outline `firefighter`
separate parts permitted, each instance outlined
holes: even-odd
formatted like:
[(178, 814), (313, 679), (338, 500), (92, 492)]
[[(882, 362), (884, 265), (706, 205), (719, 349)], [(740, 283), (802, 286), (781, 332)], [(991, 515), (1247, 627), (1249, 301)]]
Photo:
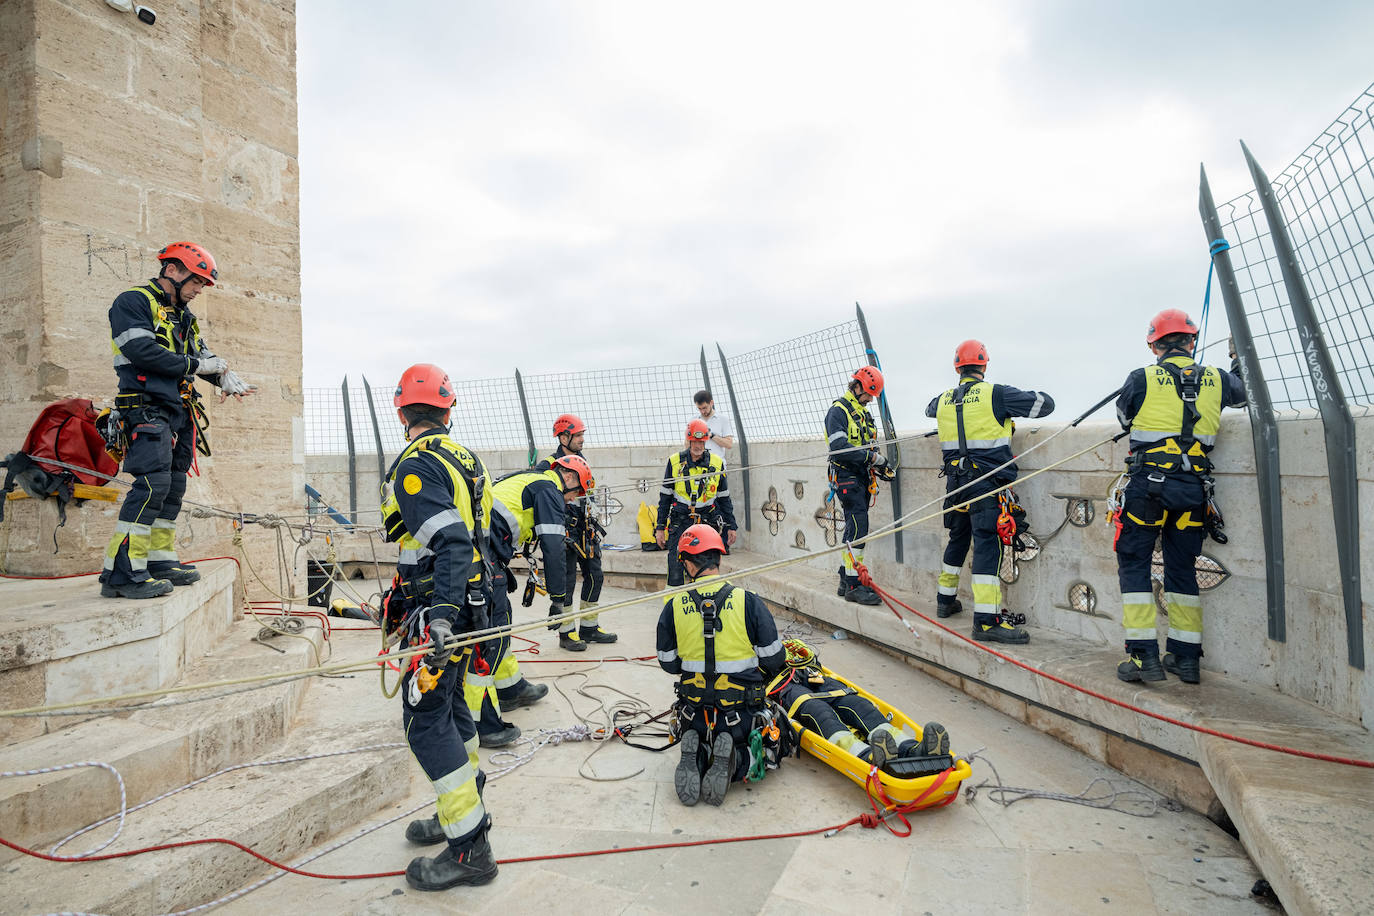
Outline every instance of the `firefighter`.
[(867, 605), (877, 605), (881, 601), (873, 589), (859, 583), (856, 566), (863, 561), (864, 542), (869, 530), (869, 509), (877, 490), (877, 478), (892, 479), (894, 475), (885, 457), (876, 447), (876, 424), (866, 406), (883, 393), (884, 381), (881, 371), (871, 366), (863, 366), (855, 371), (844, 396), (834, 401), (826, 414), (825, 425), (829, 451), (829, 481), (844, 516), (843, 542), (850, 547), (844, 553), (837, 594), (849, 601)]
[[(963, 610), (956, 596), (962, 567), (972, 544), (972, 574), (974, 605), (972, 637), (983, 642), (1028, 643), (1030, 634), (1019, 624), (1025, 617), (1003, 612), (999, 573), (1003, 545), (998, 530), (999, 496), (983, 496), (1018, 477), (1014, 462), (988, 477), (990, 471), (1012, 460), (1011, 437), (1014, 430), (1013, 417), (1038, 418), (1051, 414), (1055, 401), (1046, 393), (986, 382), (984, 378), (989, 359), (987, 349), (979, 340), (966, 340), (957, 346), (953, 363), (960, 383), (930, 401), (925, 414), (937, 419), (947, 492), (975, 483), (946, 498), (944, 521), (949, 537), (938, 579), (937, 615), (944, 619)], [(951, 507), (971, 499), (978, 500), (966, 508), (951, 511)]]
[(937, 722), (926, 723), (919, 740), (908, 736), (889, 721), (873, 702), (839, 680), (828, 676), (822, 668), (818, 655), (809, 645), (798, 639), (788, 639), (783, 642), (787, 667), (770, 682), (767, 693), (780, 704), (787, 716), (842, 750), (882, 770), (898, 758), (930, 757), (949, 753), (949, 739), (946, 729)]
[[(543, 562), (544, 583), (550, 601), (549, 616), (560, 616), (568, 610), (564, 564), (566, 527), (565, 506), (581, 497), (596, 485), (591, 471), (584, 459), (575, 455), (565, 455), (554, 459), (547, 470), (533, 469), (508, 475), (495, 484), (496, 503), (493, 533), (498, 557), (505, 564), (522, 549), (529, 557), (537, 539)], [(560, 646), (568, 651), (585, 652), (587, 645), (580, 638), (576, 621), (560, 622)], [(498, 667), (497, 678), (503, 677), (502, 669)]]
[[(436, 858), (417, 857), (407, 867), (406, 880), (420, 890), (440, 890), (459, 885), (484, 885), (497, 875), (497, 864), (487, 839), (490, 822), (483, 803), (478, 766), (476, 729), (464, 702), (456, 700), (466, 672), (478, 657), (468, 648), (456, 654), (446, 646), (458, 635), (487, 627), (493, 572), (485, 553), (492, 500), (490, 481), (480, 461), (446, 434), (455, 392), (447, 374), (434, 364), (418, 364), (405, 371), (393, 399), (408, 442), (385, 478), (382, 511), (389, 540), (400, 540), (402, 551), (397, 578), (385, 603), (388, 625), (398, 619), (411, 646), (432, 643), (432, 650), (404, 674), (399, 691), (403, 699), (403, 728), (411, 750), (437, 793), (437, 815), (411, 824), (405, 835), (413, 842), (448, 842)], [(437, 672), (437, 680), (426, 690), (426, 678)]]
[(784, 667), (785, 653), (772, 616), (760, 596), (732, 585), (717, 575), (725, 546), (716, 528), (699, 522), (684, 529), (676, 545), (681, 565), (694, 587), (665, 601), (657, 626), (657, 661), (666, 673), (679, 676), (677, 710), (682, 728), (681, 757), (675, 772), (675, 787), (681, 803), (691, 806), (703, 798), (711, 805), (721, 805), (730, 782), (743, 780), (751, 765), (748, 741), (756, 713), (765, 707), (765, 682)]
[(214, 258), (201, 245), (176, 241), (159, 250), (160, 275), (118, 295), (109, 310), (113, 359), (119, 389), (114, 405), (126, 447), (122, 467), (134, 480), (121, 506), (99, 579), (102, 597), (149, 598), (169, 594), (174, 586), (189, 585), (201, 578), (195, 567), (179, 562), (175, 546), (175, 526), (198, 445), (204, 455), (209, 451), (196, 420), (205, 417), (193, 382), (198, 375), (214, 383), (225, 396), (243, 397), (257, 391), (207, 348), (189, 304), (206, 288), (214, 286), (218, 276)]
[[(586, 496), (564, 506), (567, 526), (565, 559), (566, 581), (565, 593), (570, 604), (576, 587), (578, 570), (582, 572), (582, 580), (580, 611), (587, 611), (596, 608), (604, 580), (601, 559), (601, 530)], [(559, 444), (551, 456), (535, 465), (535, 470), (547, 470), (556, 459), (569, 455), (586, 458), (582, 455), (587, 429), (586, 424), (575, 414), (562, 414), (554, 421), (553, 431)], [(577, 633), (582, 642), (613, 643), (617, 641), (617, 634), (601, 630), (596, 614), (581, 618)]]
[(678, 558), (677, 541), (685, 529), (697, 523), (708, 524), (724, 536), (724, 546), (733, 546), (737, 538), (737, 527), (726, 476), (724, 459), (705, 449), (711, 430), (703, 419), (694, 419), (687, 424), (685, 449), (669, 457), (660, 491), (655, 538), (658, 547), (668, 551), (668, 586), (683, 585), (683, 568)]
[[(1187, 684), (1199, 684), (1202, 649), (1202, 611), (1195, 568), (1206, 530), (1220, 522), (1212, 501), (1211, 452), (1215, 447), (1222, 408), (1244, 406), (1246, 399), (1235, 352), (1230, 371), (1200, 365), (1192, 359), (1199, 330), (1184, 311), (1169, 308), (1153, 317), (1145, 341), (1157, 361), (1130, 373), (1117, 402), (1118, 420), (1130, 432), (1127, 476), (1119, 507), (1114, 507), (1119, 582), (1122, 595), (1126, 659), (1118, 666), (1118, 677), (1127, 682), (1164, 680), (1168, 671)], [(1161, 540), (1164, 565), (1163, 594), (1170, 626), (1161, 664), (1156, 628), (1156, 608), (1151, 586), (1152, 555), (1156, 542)]]

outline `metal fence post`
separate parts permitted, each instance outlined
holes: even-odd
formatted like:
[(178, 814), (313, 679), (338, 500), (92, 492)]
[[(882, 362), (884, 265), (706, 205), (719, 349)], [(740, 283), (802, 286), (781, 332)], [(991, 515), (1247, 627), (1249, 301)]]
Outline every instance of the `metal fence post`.
[(709, 392), (712, 386), (709, 379), (709, 375), (704, 347), (704, 344), (700, 350), (700, 363), (703, 381), (703, 388)]
[(349, 491), (349, 513), (351, 522), (356, 524), (357, 518), (357, 495), (356, 452), (351, 412), (350, 394), (346, 375), (342, 384), (342, 393), (344, 412), (346, 440), (348, 453)]
[(1343, 599), (1346, 617), (1349, 666), (1364, 669), (1362, 602), (1359, 562), (1359, 526), (1354, 424), (1309, 295), (1286, 223), (1283, 219), (1269, 179), (1243, 142), (1242, 148), (1261, 202), (1303, 350), (1302, 356), (1308, 372), (1323, 422)]
[[(901, 471), (900, 454), (896, 441), (896, 432), (888, 404), (886, 385), (879, 399), (880, 414), (885, 438), (889, 440), (886, 450), (886, 457), (895, 475), (889, 486), (893, 510), (894, 520), (902, 516), (900, 487), (901, 483)], [(868, 363), (881, 371), (879, 359), (874, 349), (864, 315), (858, 302), (856, 302), (856, 315), (866, 353)], [(903, 533), (898, 530), (893, 537), (896, 562), (904, 563)]]
[(375, 408), (375, 403), (369, 383), (364, 375), (363, 380), (374, 436), (378, 468), (378, 475), (379, 488), (386, 478), (386, 464), (378, 420)]
[(532, 425), (522, 378), (520, 371), (515, 369), (515, 378), (520, 406), (526, 431), (528, 446), (528, 463), (531, 468), (536, 464), (538, 454), (532, 429)]
[[(746, 531), (751, 531), (752, 504), (750, 500), (750, 477), (748, 443), (731, 378), (727, 361), (718, 342), (717, 349), (735, 424), (735, 432), (739, 439), (741, 463), (744, 469), (741, 473), (744, 503), (744, 522)], [(705, 360), (703, 347), (702, 366), (705, 377)]]
[[(1237, 284), (1228, 248), (1214, 252), (1212, 256), (1245, 386), (1256, 465), (1262, 533), (1265, 551), (1268, 618), (1268, 638), (1280, 642), (1286, 641), (1286, 614), (1281, 477), (1278, 430), (1271, 399), (1260, 365), (1249, 322)], [(1204, 167), (1200, 171), (1199, 209), (1209, 246), (1215, 247), (1224, 237)]]

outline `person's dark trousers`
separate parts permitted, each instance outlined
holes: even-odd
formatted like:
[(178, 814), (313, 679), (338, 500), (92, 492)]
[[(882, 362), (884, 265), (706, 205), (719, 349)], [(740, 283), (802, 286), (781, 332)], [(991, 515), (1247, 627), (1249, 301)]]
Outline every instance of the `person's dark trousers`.
[(152, 578), (149, 561), (152, 526), (157, 519), (176, 519), (186, 487), (186, 472), (190, 465), (192, 443), (191, 422), (188, 412), (178, 405), (156, 405), (134, 409), (125, 417), (130, 441), (122, 468), (134, 480), (120, 508), (115, 531), (108, 545), (100, 581), (104, 584), (121, 585), (142, 582)]
[(685, 574), (678, 555), (677, 544), (682, 532), (693, 523), (689, 515), (670, 515), (665, 544), (665, 550), (667, 554), (667, 586), (679, 586), (685, 583)]
[[(980, 498), (965, 510), (952, 510), (945, 513), (944, 522), (950, 536), (941, 561), (946, 572), (952, 570), (953, 584), (957, 586), (957, 575), (967, 556), (971, 544), (973, 550), (972, 573), (975, 618), (993, 616), (1001, 612), (1002, 595), (999, 574), (1003, 545), (997, 531), (998, 498), (994, 495)], [(946, 498), (946, 508), (966, 501), (1001, 485), (1002, 481), (984, 482)], [(946, 491), (955, 490), (967, 482), (955, 476), (949, 476)]]
[[(731, 777), (731, 781), (742, 781), (748, 772), (749, 766), (748, 742), (753, 726), (753, 713), (735, 708), (735, 712), (728, 712), (718, 709), (713, 710), (712, 719), (715, 723), (715, 732), (708, 737), (706, 719), (701, 709), (696, 710), (693, 717), (683, 725), (698, 732), (701, 738), (701, 749), (697, 768), (704, 773), (707, 765), (707, 751), (710, 746), (710, 739), (723, 730), (730, 732), (736, 751), (736, 765)], [(729, 721), (732, 716), (738, 716), (737, 721)]]
[(403, 729), (412, 752), (436, 791), (439, 821), (449, 844), (459, 851), (485, 827), (485, 811), (477, 781), (477, 768), (471, 763), (478, 745), (477, 730), (465, 703), (460, 701), (464, 662), (451, 659), (433, 689), (420, 695), (418, 702), (412, 707), (409, 702), (410, 684), (416, 673), (407, 671), (400, 686), (403, 708)]
[(1122, 527), (1116, 545), (1127, 651), (1158, 651), (1155, 602), (1151, 576), (1154, 547), (1159, 541), (1164, 563), (1163, 595), (1170, 626), (1165, 649), (1179, 658), (1194, 659), (1201, 657), (1202, 613), (1195, 565), (1204, 541), (1205, 496), (1201, 480), (1194, 475), (1166, 475), (1156, 499), (1151, 497), (1146, 473), (1136, 473), (1129, 479), (1123, 495)]
[(843, 575), (847, 589), (858, 585), (857, 573), (853, 564), (862, 562), (866, 536), (869, 530), (869, 497), (867, 481), (854, 476), (836, 472), (834, 485), (836, 496), (844, 517), (842, 540), (850, 545), (850, 549), (842, 554), (844, 564)]

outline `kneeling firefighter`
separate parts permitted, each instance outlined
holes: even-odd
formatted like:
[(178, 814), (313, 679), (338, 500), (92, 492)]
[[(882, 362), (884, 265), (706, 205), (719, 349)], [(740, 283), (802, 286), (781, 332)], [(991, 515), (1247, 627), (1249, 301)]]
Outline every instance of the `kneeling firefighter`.
[[(715, 576), (666, 601), (657, 626), (657, 653), (660, 666), (670, 674), (679, 675), (677, 712), (682, 733), (682, 755), (675, 773), (675, 787), (682, 804), (693, 805), (703, 798), (711, 805), (721, 805), (730, 782), (762, 777), (764, 766), (762, 740), (752, 741), (755, 731), (777, 741), (777, 725), (766, 708), (765, 682), (783, 668), (785, 653), (771, 614), (760, 597)], [(725, 546), (717, 530), (708, 524), (693, 524), (683, 532), (676, 547), (682, 568), (693, 583), (718, 570)]]
[(401, 554), (392, 588), (382, 601), (388, 642), (416, 646), (433, 643), (429, 655), (413, 657), (401, 681), (404, 732), (412, 752), (437, 792), (437, 815), (408, 825), (406, 837), (416, 843), (447, 841), (447, 848), (435, 858), (416, 857), (406, 869), (407, 883), (419, 890), (440, 890), (461, 884), (482, 885), (495, 878), (498, 866), (487, 839), (490, 823), (482, 799), (483, 774), (478, 771), (477, 733), (465, 702), (455, 700), (469, 667), (482, 667), (471, 647), (455, 652), (447, 647), (458, 635), (487, 627), (493, 573), (484, 552), (492, 503), (490, 481), (480, 460), (446, 434), (455, 392), (446, 372), (431, 364), (418, 364), (405, 371), (393, 399), (408, 442), (383, 481), (382, 513), (388, 541), (400, 541)]
[(899, 775), (914, 775), (901, 772), (903, 762), (949, 754), (949, 740), (946, 730), (939, 723), (929, 722), (923, 727), (921, 739), (912, 738), (892, 724), (874, 703), (844, 683), (825, 674), (817, 653), (799, 638), (785, 640), (786, 668), (771, 681), (768, 687), (769, 697), (777, 701), (788, 717), (853, 756)]

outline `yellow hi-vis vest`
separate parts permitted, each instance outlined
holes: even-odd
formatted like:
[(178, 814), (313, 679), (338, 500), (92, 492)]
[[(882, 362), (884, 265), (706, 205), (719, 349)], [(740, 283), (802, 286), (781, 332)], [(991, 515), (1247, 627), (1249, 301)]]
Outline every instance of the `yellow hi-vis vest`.
[(452, 479), (455, 508), (473, 535), (473, 561), (479, 565), (482, 558), (481, 548), (489, 533), (493, 502), (492, 484), (482, 463), (475, 455), (443, 433), (438, 432), (417, 438), (406, 446), (394, 462), (382, 486), (381, 510), (386, 541), (397, 541), (400, 548), (399, 567), (413, 567), (433, 553), (406, 529), (394, 492), (395, 477), (403, 462), (423, 450), (435, 455)]
[(702, 601), (714, 603), (715, 627), (708, 643), (702, 610), (686, 592), (672, 598), (672, 615), (682, 672), (679, 688), (680, 695), (690, 702), (727, 708), (743, 704), (747, 698), (744, 684), (731, 679), (730, 675), (757, 671), (758, 659), (747, 631), (745, 608), (745, 591), (721, 579), (694, 589)]
[(719, 492), (721, 474), (724, 470), (724, 460), (718, 455), (708, 451), (703, 454), (707, 459), (707, 466), (689, 465), (690, 452), (684, 451), (673, 454), (669, 460), (670, 476), (675, 479), (672, 490), (674, 498), (692, 512), (713, 507)]
[[(204, 347), (200, 334), (197, 320), (192, 320), (185, 340), (178, 340), (175, 331), (175, 324), (165, 306), (161, 305), (152, 291), (145, 285), (131, 288), (125, 292), (138, 292), (148, 300), (153, 326), (152, 336), (160, 346), (172, 353), (185, 356), (199, 353)], [(146, 329), (137, 328), (125, 332), (120, 338), (112, 337), (111, 348), (114, 368), (132, 364), (130, 360), (121, 353), (120, 345), (133, 336), (148, 336)]]
[(833, 406), (840, 406), (845, 412), (847, 425), (846, 434), (849, 447), (861, 447), (874, 443), (877, 438), (876, 424), (869, 410), (858, 402), (851, 389), (843, 397), (834, 401)]
[(539, 480), (550, 480), (556, 485), (560, 493), (564, 491), (564, 480), (556, 468), (543, 471), (528, 471), (515, 473), (496, 482), (494, 486), (495, 510), (504, 516), (510, 529), (514, 548), (541, 535), (548, 534), (564, 535), (566, 525), (536, 525), (533, 516), (533, 507), (523, 507), (525, 490)]
[[(969, 377), (961, 380), (960, 386), (948, 390), (941, 395), (936, 414), (939, 438), (945, 459), (949, 461), (964, 457), (968, 453), (979, 454), (991, 460), (1000, 456), (993, 450), (1005, 450), (1003, 461), (1010, 458), (1010, 446), (1014, 425), (1013, 420), (998, 421), (993, 409), (993, 384)], [(964, 390), (962, 405), (963, 442), (960, 435), (960, 404), (955, 401), (960, 388)], [(974, 382), (965, 388), (964, 382)]]
[[(1131, 423), (1130, 444), (1133, 455), (1139, 454), (1142, 464), (1167, 472), (1190, 470), (1203, 475), (1211, 469), (1206, 455), (1215, 446), (1222, 408), (1223, 386), (1218, 370), (1213, 367), (1200, 367), (1196, 370), (1197, 388), (1195, 406), (1197, 413), (1191, 433), (1192, 443), (1183, 443), (1186, 405), (1172, 372), (1159, 363), (1144, 368), (1146, 385), (1144, 401)], [(1163, 361), (1185, 370), (1196, 365), (1192, 357), (1172, 356)]]

